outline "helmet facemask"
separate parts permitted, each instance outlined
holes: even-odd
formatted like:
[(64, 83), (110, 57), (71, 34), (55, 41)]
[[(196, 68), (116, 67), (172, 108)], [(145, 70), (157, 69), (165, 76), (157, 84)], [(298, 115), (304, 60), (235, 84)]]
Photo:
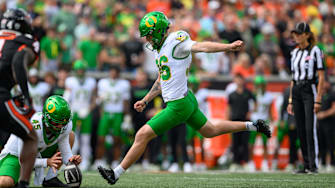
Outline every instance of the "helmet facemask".
[(264, 77), (260, 75), (259, 75), (255, 77), (254, 82), (254, 86), (257, 93), (259, 93), (263, 94), (265, 92), (266, 88), (266, 81)]
[(48, 130), (54, 134), (57, 135), (63, 132), (66, 128), (71, 119), (71, 111), (69, 106), (65, 99), (60, 96), (57, 95), (53, 95), (47, 99), (43, 108), (43, 125), (46, 126), (47, 130)]
[(152, 44), (153, 49), (159, 50), (163, 44), (164, 40), (166, 36), (164, 35), (166, 34), (169, 27), (168, 27), (164, 30), (158, 29), (158, 31), (156, 32), (154, 31), (152, 35), (152, 39), (153, 45)]
[(44, 124), (48, 130), (49, 131), (53, 134), (55, 135), (63, 133), (66, 129), (67, 127), (67, 123), (68, 125), (69, 120), (63, 123), (58, 122), (54, 120), (53, 121), (49, 114), (44, 114), (43, 120)]
[(78, 79), (83, 79), (85, 76), (85, 71), (86, 73), (85, 69), (78, 69), (80, 70), (76, 70), (75, 73), (76, 77), (80, 78)]
[(87, 64), (84, 60), (77, 60), (74, 62), (73, 69), (75, 72), (76, 77), (77, 77), (82, 80), (84, 77), (85, 79), (85, 73), (87, 69), (88, 65)]

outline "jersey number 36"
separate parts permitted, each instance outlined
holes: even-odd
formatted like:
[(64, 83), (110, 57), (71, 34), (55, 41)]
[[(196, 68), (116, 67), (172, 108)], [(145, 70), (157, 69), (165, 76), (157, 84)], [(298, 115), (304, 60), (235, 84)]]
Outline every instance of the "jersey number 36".
[(161, 77), (162, 80), (165, 81), (169, 80), (171, 76), (171, 74), (170, 67), (166, 65), (162, 65), (162, 63), (166, 63), (168, 62), (168, 58), (164, 55), (160, 57), (158, 61), (158, 59), (156, 59), (156, 64), (159, 70)]

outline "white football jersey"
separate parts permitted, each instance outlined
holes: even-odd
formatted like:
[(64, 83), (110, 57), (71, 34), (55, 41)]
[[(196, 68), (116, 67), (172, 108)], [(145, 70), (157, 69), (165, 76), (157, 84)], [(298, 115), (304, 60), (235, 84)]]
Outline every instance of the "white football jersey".
[(91, 99), (93, 92), (96, 87), (96, 81), (95, 79), (90, 77), (86, 77), (82, 84), (78, 78), (73, 76), (66, 79), (65, 83), (65, 87), (70, 89), (71, 92), (69, 98), (69, 103), (73, 112), (78, 112), (82, 109), (89, 109), (91, 103)]
[(124, 111), (124, 106), (123, 101), (125, 100), (129, 100), (130, 98), (130, 85), (129, 81), (121, 79), (113, 80), (109, 78), (105, 78), (98, 81), (98, 96), (103, 104), (103, 108), (105, 112), (116, 113), (120, 113)]
[[(42, 114), (41, 112), (37, 112), (32, 116), (31, 120), (30, 120), (37, 134), (38, 140), (38, 152), (42, 152), (48, 148), (49, 147), (57, 143), (60, 151), (62, 155), (62, 159), (64, 164), (68, 163), (69, 158), (72, 156), (72, 152), (70, 148), (69, 139), (69, 135), (72, 130), (72, 122), (70, 121), (64, 129), (59, 135), (59, 136), (54, 138), (50, 140), (47, 139), (47, 136), (44, 127), (42, 123)], [(0, 155), (0, 159), (4, 158), (7, 154), (10, 154), (19, 157), (23, 143), (21, 139), (15, 135), (11, 134), (3, 150), (2, 150)], [(35, 167), (46, 167), (46, 159), (43, 163), (36, 161), (35, 163)], [(40, 153), (39, 154), (38, 156), (40, 157)]]
[(255, 113), (254, 111), (251, 115), (251, 119), (252, 121), (256, 121), (258, 119), (268, 120), (270, 119), (269, 114), (270, 108), (272, 103), (274, 99), (274, 97), (271, 93), (267, 92), (263, 93), (265, 94), (258, 93), (256, 96), (256, 100), (257, 108)]
[(42, 111), (44, 102), (44, 99), (50, 90), (50, 85), (45, 82), (39, 82), (35, 85), (31, 85), (29, 82), (28, 85), (29, 93), (32, 99), (33, 105), (33, 109), (34, 107), (35, 111)]
[(188, 90), (187, 85), (187, 76), (192, 59), (191, 48), (195, 41), (192, 41), (188, 33), (184, 31), (177, 31), (169, 34), (159, 51), (155, 51), (155, 55), (156, 63), (160, 73), (160, 78), (162, 93), (163, 98), (165, 102), (176, 100), (184, 97)]

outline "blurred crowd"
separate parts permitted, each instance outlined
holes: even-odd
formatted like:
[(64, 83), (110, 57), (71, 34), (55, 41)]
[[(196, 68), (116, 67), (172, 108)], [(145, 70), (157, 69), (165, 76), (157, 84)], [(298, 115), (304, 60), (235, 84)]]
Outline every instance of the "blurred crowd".
[(153, 53), (145, 48), (144, 40), (139, 37), (138, 28), (139, 19), (147, 12), (155, 10), (164, 12), (168, 17), (171, 23), (170, 31), (185, 30), (189, 32), (193, 40), (213, 40), (225, 42), (231, 42), (239, 39), (245, 41), (245, 49), (239, 53), (198, 54), (193, 58), (194, 64), (192, 71), (199, 73), (200, 75), (213, 76), (220, 74), (239, 73), (246, 77), (257, 74), (272, 75), (277, 75), (283, 78), (287, 78), (289, 74), (290, 60), (290, 51), (295, 45), (290, 36), (290, 32), (298, 21), (307, 21), (318, 40), (318, 45), (323, 50), (329, 74), (334, 74), (335, 40), (335, 8), (333, 0), (253, 0), (249, 1), (235, 0), (183, 0), (179, 1), (169, 0), (131, 0), (127, 1), (105, 0), (0, 0), (0, 13), (11, 7), (20, 7), (27, 10), (31, 14), (36, 37), (40, 40), (42, 53), (39, 64), (37, 68), (43, 72), (54, 71), (63, 66), (70, 70), (75, 60), (82, 59), (88, 63), (90, 71), (107, 71), (110, 65), (120, 65), (122, 71), (134, 74), (136, 68), (140, 67), (150, 74), (155, 74), (155, 69)]
[[(64, 95), (72, 104), (72, 109), (77, 121), (77, 134), (81, 144), (74, 148), (83, 154), (83, 162), (81, 168), (85, 170), (104, 163), (116, 164), (130, 145), (136, 130), (165, 106), (159, 97), (151, 102), (145, 112), (140, 114), (131, 110), (134, 103), (149, 91), (152, 83), (149, 78), (157, 75), (153, 52), (146, 48), (144, 40), (139, 37), (138, 26), (139, 20), (148, 12), (156, 10), (164, 12), (171, 22), (170, 31), (184, 30), (190, 33), (192, 39), (199, 41), (210, 40), (228, 43), (237, 40), (244, 40), (245, 46), (241, 52), (228, 53), (194, 54), (191, 73), (198, 76), (189, 78), (200, 105), (206, 106), (201, 101), (206, 102), (208, 91), (203, 89), (198, 91), (199, 82), (198, 78), (202, 76), (214, 78), (219, 75), (234, 76), (234, 89), (228, 96), (231, 114), (226, 117), (233, 120), (252, 120), (251, 111), (255, 116), (271, 121), (270, 112), (270, 105), (273, 101), (273, 96), (266, 92), (266, 83), (264, 78), (257, 78), (257, 75), (275, 75), (283, 79), (290, 79), (290, 50), (296, 46), (291, 37), (291, 31), (298, 21), (307, 21), (318, 40), (317, 44), (323, 51), (328, 75), (334, 75), (335, 49), (335, 4), (333, 0), (251, 0), (247, 1), (237, 0), (131, 0), (127, 1), (113, 0), (0, 0), (0, 12), (3, 13), (7, 8), (19, 7), (28, 11), (33, 19), (34, 32), (41, 45), (41, 54), (38, 64), (29, 71), (29, 86), (35, 109), (40, 111), (45, 98), (53, 94)], [(194, 146), (196, 141), (198, 147), (202, 148), (202, 139), (192, 140), (199, 135), (182, 126), (172, 132), (172, 136), (162, 136), (152, 141), (147, 152), (141, 160), (146, 169), (152, 164), (161, 164), (163, 168), (174, 172), (179, 170), (177, 154), (184, 163), (183, 169), (187, 172), (191, 170), (190, 162), (199, 161), (197, 168), (205, 169), (202, 158), (204, 154), (190, 153), (198, 151)], [(233, 144), (230, 150), (234, 155), (232, 170), (245, 165), (251, 159), (254, 142), (248, 135), (236, 135), (236, 138), (246, 138), (242, 140), (233, 138)], [(119, 80), (122, 73), (130, 74), (133, 78), (129, 84), (125, 79), (120, 90), (113, 90), (109, 96), (104, 94), (106, 89), (99, 73), (108, 73), (108, 80)], [(76, 83), (71, 81), (70, 73), (81, 82), (87, 78), (86, 72), (92, 72), (99, 76), (85, 86), (88, 93), (82, 93), (86, 98), (73, 94)], [(122, 112), (121, 127), (117, 134), (104, 132), (100, 126)], [(237, 97), (245, 92), (249, 95), (244, 101), (253, 100), (261, 106), (246, 110), (243, 105), (249, 106)], [(280, 126), (289, 134), (292, 123), (282, 111)], [(255, 78), (256, 89), (252, 91), (244, 90), (244, 78)], [(81, 132), (88, 117), (90, 123), (88, 132)], [(116, 109), (111, 109), (106, 105), (120, 102), (124, 102)], [(290, 160), (290, 165), (296, 165), (298, 158), (296, 153)], [(74, 101), (81, 105), (88, 101), (86, 108), (73, 107)], [(327, 140), (329, 146), (325, 150), (333, 151), (334, 147), (331, 141)], [(319, 119), (332, 118), (333, 114), (329, 111), (330, 116), (319, 115)], [(234, 109), (234, 102), (240, 103), (240, 109)], [(335, 97), (328, 97), (329, 102), (335, 101)], [(335, 166), (333, 155), (331, 162), (326, 162)], [(246, 147), (249, 141), (249, 147), (238, 148), (244, 143)], [(105, 114), (107, 119), (102, 118)], [(263, 166), (267, 166), (266, 161)]]

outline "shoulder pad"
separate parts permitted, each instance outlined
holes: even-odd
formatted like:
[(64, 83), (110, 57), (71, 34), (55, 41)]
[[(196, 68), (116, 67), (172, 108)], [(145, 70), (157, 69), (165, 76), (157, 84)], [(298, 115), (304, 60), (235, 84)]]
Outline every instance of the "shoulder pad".
[(35, 40), (24, 35), (21, 35), (17, 36), (14, 40), (14, 41), (24, 44), (32, 49), (36, 55), (39, 55), (40, 53), (40, 45), (39, 41)]
[(183, 31), (177, 31), (176, 34), (176, 38), (175, 39), (180, 41), (181, 42), (182, 42), (188, 39), (189, 38), (189, 34), (187, 32)]
[(31, 121), (34, 120), (38, 120), (39, 121), (40, 120), (42, 116), (42, 112), (37, 112), (32, 116)]

